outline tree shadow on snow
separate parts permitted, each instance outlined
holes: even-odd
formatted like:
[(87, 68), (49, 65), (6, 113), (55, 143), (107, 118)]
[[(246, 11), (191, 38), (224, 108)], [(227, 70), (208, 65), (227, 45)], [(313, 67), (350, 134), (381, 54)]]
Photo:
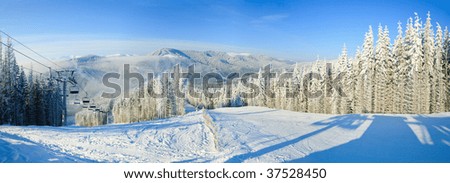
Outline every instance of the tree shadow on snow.
[(313, 153), (303, 158), (295, 159), (287, 162), (334, 162), (387, 163), (392, 163), (401, 162), (405, 163), (436, 162), (450, 162), (450, 117), (430, 117), (422, 116), (406, 117), (375, 115), (371, 124), (360, 138), (338, 146), (319, 152)]
[(280, 110), (274, 109), (270, 109), (261, 111), (249, 112), (244, 112), (238, 113), (235, 115), (254, 115), (258, 114), (269, 113), (278, 111)]
[(353, 130), (357, 129), (361, 125), (363, 121), (367, 119), (367, 116), (364, 115), (354, 114), (345, 115), (337, 116), (321, 121), (316, 122), (311, 125), (325, 126), (317, 130), (300, 136), (290, 140), (273, 145), (266, 147), (256, 151), (242, 154), (234, 156), (224, 162), (226, 163), (236, 163), (243, 162), (246, 160), (258, 157), (263, 155), (286, 147), (326, 131), (334, 127), (338, 127)]
[(5, 163), (52, 163), (71, 162), (69, 163), (78, 162), (95, 162), (95, 161), (78, 157), (74, 157), (73, 155), (69, 155), (62, 152), (55, 151), (34, 142), (28, 139), (16, 135), (0, 132), (0, 162)]

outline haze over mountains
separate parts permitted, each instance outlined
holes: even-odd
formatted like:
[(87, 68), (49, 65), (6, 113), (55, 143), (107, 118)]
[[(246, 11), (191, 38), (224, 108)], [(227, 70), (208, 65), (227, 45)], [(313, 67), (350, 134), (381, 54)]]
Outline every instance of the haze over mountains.
[[(283, 69), (292, 70), (293, 66), (295, 62), (287, 60), (282, 60), (263, 55), (255, 55), (248, 53), (241, 53), (214, 51), (206, 51), (180, 50), (172, 48), (163, 48), (146, 55), (141, 55), (119, 54), (103, 56), (95, 55), (88, 55), (62, 61), (61, 64), (65, 67), (76, 70), (76, 79), (79, 83), (80, 87), (84, 90), (79, 96), (69, 96), (72, 100), (86, 96), (93, 98), (98, 105), (107, 107), (111, 101), (99, 98), (102, 92), (112, 92), (102, 84), (102, 79), (105, 74), (111, 72), (117, 72), (122, 76), (125, 64), (130, 64), (130, 68), (131, 72), (140, 73), (146, 79), (147, 73), (160, 73), (170, 71), (176, 64), (180, 64), (181, 68), (186, 71), (188, 66), (195, 65), (195, 71), (204, 74), (210, 72), (220, 73), (225, 78), (228, 74), (236, 72), (241, 74), (249, 72), (258, 72), (259, 69), (267, 65), (271, 64), (274, 71), (279, 71)], [(123, 77), (121, 79), (112, 81), (122, 86), (123, 84)], [(81, 109), (79, 106), (70, 111), (76, 112)], [(132, 81), (132, 87), (137, 86), (136, 82)], [(308, 65), (310, 63), (300, 63)]]

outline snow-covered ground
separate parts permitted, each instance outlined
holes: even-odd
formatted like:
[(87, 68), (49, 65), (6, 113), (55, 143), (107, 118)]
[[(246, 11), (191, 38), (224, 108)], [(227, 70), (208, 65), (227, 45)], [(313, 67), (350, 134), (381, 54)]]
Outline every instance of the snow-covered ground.
[(97, 127), (44, 127), (30, 126), (26, 127), (0, 126), (0, 162), (450, 162), (450, 113), (426, 115), (363, 115), (353, 114), (345, 115), (311, 114), (272, 109), (261, 107), (243, 107), (239, 108), (226, 108), (211, 110), (204, 113), (202, 111), (192, 112), (180, 117), (122, 125), (109, 125)]

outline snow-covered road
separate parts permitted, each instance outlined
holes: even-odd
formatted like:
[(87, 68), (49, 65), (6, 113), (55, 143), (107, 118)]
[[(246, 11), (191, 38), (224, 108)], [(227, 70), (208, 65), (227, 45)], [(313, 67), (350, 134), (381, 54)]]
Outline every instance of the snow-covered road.
[(258, 107), (242, 107), (240, 108), (226, 108), (211, 110), (204, 113), (200, 111), (189, 113), (183, 116), (146, 122), (121, 125), (109, 125), (97, 127), (44, 127), (30, 126), (26, 127), (0, 126), (0, 162), (7, 162), (450, 162), (450, 113), (427, 115), (362, 115), (354, 114), (344, 115), (310, 114)]

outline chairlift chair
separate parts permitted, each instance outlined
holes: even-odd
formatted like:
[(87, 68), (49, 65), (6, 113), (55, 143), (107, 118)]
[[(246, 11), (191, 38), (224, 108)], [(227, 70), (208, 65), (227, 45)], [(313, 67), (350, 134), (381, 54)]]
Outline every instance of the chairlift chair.
[(80, 99), (75, 99), (74, 102), (75, 106), (76, 105), (82, 104), (81, 103)]
[(84, 97), (82, 100), (83, 104), (89, 104), (90, 103), (90, 99), (88, 97)]
[(75, 86), (71, 86), (73, 87), (70, 87), (69, 92), (71, 94), (79, 94), (79, 88)]

